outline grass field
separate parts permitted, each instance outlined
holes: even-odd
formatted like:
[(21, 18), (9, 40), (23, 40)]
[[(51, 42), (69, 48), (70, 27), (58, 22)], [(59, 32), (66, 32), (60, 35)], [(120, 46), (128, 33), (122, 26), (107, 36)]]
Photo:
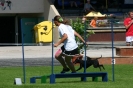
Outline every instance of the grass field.
[[(73, 87), (78, 88), (132, 88), (133, 86), (133, 65), (115, 65), (115, 80), (113, 83), (112, 78), (112, 65), (105, 65), (105, 69), (107, 69), (102, 71), (104, 72), (108, 72), (108, 82), (102, 82), (100, 77), (99, 79), (98, 77), (98, 82), (92, 82), (91, 78), (87, 78), (87, 82), (82, 82), (81, 83), (80, 78), (66, 78), (56, 79), (56, 83), (54, 84), (50, 84), (48, 78), (47, 83), (43, 84), (42, 85), (39, 79), (38, 79), (36, 84), (30, 84), (30, 77), (34, 76), (38, 76), (47, 75), (51, 73), (51, 66), (44, 66), (30, 67), (26, 67), (26, 83), (20, 86), (14, 85), (14, 78), (16, 78), (18, 77), (22, 79), (23, 82), (23, 72), (22, 67), (1, 67), (0, 70), (0, 88), (75, 88)], [(87, 69), (87, 72), (99, 72), (99, 70), (100, 69), (91, 67)], [(55, 66), (54, 69), (54, 73), (59, 73), (62, 69), (62, 67), (60, 66)], [(81, 72), (84, 70), (82, 69), (80, 72)], [(77, 69), (77, 66), (76, 67)]]

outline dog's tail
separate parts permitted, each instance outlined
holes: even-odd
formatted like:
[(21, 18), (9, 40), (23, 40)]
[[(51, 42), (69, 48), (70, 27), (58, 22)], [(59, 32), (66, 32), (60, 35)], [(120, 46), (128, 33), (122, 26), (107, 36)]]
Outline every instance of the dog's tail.
[(102, 54), (101, 57), (95, 58), (98, 59), (102, 58)]

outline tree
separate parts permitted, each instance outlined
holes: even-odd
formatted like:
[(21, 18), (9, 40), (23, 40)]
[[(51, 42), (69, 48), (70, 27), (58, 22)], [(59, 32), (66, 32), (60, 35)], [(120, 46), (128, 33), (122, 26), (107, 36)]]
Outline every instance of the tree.
[[(75, 20), (70, 19), (70, 24), (74, 30), (82, 36), (85, 40), (87, 42), (88, 37), (93, 34), (95, 33), (91, 30), (90, 32), (86, 32), (86, 31), (89, 26), (88, 27), (88, 22), (87, 21), (84, 23), (81, 22), (83, 21), (79, 18), (78, 18)], [(81, 40), (76, 37), (76, 41), (79, 47), (79, 50), (82, 51), (83, 51), (84, 44), (83, 44)]]

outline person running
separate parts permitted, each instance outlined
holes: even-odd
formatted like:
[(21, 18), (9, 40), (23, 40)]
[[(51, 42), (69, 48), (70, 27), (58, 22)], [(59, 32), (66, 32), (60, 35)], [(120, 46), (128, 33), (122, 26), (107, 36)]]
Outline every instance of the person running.
[[(57, 15), (57, 16), (54, 17), (54, 22), (57, 27), (58, 25), (58, 29), (61, 39), (61, 40), (54, 44), (54, 47), (56, 47), (60, 45), (61, 43), (65, 43), (64, 44), (61, 48), (62, 49), (59, 49), (56, 53), (55, 58), (60, 62), (63, 67), (63, 70), (60, 72), (63, 73), (67, 72), (71, 70), (73, 74), (74, 73), (76, 72), (76, 71), (74, 66), (72, 62), (71, 63), (71, 58), (72, 60), (73, 56), (78, 56), (79, 54), (78, 46), (76, 42), (75, 37), (76, 36), (84, 43), (85, 43), (84, 39), (75, 31), (74, 31), (70, 25), (63, 24), (63, 20), (62, 17)], [(64, 60), (63, 58), (64, 55)]]

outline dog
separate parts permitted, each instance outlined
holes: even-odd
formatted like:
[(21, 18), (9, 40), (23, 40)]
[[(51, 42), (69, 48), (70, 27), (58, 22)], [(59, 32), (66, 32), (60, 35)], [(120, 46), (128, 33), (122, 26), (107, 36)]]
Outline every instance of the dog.
[[(100, 65), (98, 59), (102, 58), (102, 54), (101, 57), (97, 58), (93, 58), (93, 59), (87, 56), (85, 57), (87, 57), (86, 64), (86, 69), (91, 66), (93, 65), (94, 68), (99, 68), (101, 72), (101, 67), (105, 70), (104, 66), (101, 64)], [(80, 67), (75, 71), (81, 70), (84, 66), (85, 68), (85, 61), (81, 59), (78, 58), (73, 62), (74, 64), (79, 63), (80, 65)]]

